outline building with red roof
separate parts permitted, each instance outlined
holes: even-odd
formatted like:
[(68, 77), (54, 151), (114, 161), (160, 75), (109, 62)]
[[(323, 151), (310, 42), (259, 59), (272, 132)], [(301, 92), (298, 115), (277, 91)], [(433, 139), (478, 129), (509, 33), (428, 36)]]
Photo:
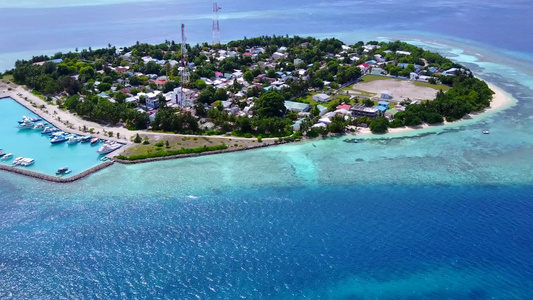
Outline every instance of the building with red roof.
[(345, 104), (343, 105), (339, 105), (335, 108), (338, 110), (344, 109), (348, 110), (352, 107), (349, 105)]

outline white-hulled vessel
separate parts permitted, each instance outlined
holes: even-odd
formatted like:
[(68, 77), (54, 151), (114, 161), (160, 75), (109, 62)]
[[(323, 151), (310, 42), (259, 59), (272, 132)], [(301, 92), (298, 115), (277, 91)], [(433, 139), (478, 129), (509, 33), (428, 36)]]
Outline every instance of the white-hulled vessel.
[(54, 144), (64, 142), (68, 140), (69, 138), (68, 134), (64, 133), (56, 135), (51, 139), (51, 143)]
[(41, 118), (35, 117), (37, 118), (32, 118), (25, 116), (23, 116), (22, 119), (22, 121), (18, 121), (19, 124), (21, 124), (25, 122), (26, 121), (37, 122), (42, 120)]
[(28, 119), (25, 119), (23, 122), (18, 125), (20, 129), (30, 129), (34, 127), (34, 122)]
[(13, 154), (12, 153), (8, 153), (2, 156), (2, 160), (7, 160), (13, 157)]
[(18, 166), (28, 166), (32, 165), (35, 162), (34, 159), (21, 157), (18, 157), (13, 161), (13, 165)]
[(23, 158), (19, 163), (19, 165), (24, 166), (29, 166), (35, 163), (34, 159), (28, 158)]
[(33, 129), (44, 129), (45, 127), (45, 125), (41, 122), (37, 122), (39, 123), (35, 123), (35, 126), (34, 124)]
[(13, 165), (18, 165), (19, 163), (23, 158), (24, 157), (19, 157), (15, 158), (15, 160), (13, 161)]
[(40, 133), (45, 134), (49, 134), (55, 132), (60, 130), (56, 128), (51, 126), (45, 126), (43, 131)]
[(112, 152), (116, 150), (122, 146), (122, 144), (112, 141), (106, 141), (103, 146), (98, 149), (97, 152), (100, 154), (106, 154)]
[(77, 135), (73, 135), (71, 136), (70, 136), (67, 142), (69, 144), (75, 144), (81, 141), (81, 137), (75, 136)]

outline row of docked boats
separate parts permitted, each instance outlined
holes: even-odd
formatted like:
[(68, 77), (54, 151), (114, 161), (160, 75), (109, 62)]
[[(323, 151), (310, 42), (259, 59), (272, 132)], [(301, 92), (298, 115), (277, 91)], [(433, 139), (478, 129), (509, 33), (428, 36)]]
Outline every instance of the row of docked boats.
[[(13, 161), (13, 165), (16, 166), (29, 166), (35, 163), (35, 160), (31, 158), (18, 157)], [(6, 153), (2, 150), (4, 149), (0, 149), (0, 158), (2, 161), (6, 161), (12, 158), (14, 154), (10, 153)]]
[[(48, 134), (51, 139), (51, 144), (56, 144), (66, 142), (69, 144), (84, 143), (90, 142), (92, 146), (100, 142), (100, 140), (89, 135), (85, 136), (79, 136), (61, 131), (59, 129), (41, 122), (43, 120), (40, 118), (30, 118), (23, 115), (22, 121), (18, 121), (19, 125), (19, 128), (24, 129), (42, 129), (41, 134)], [(107, 154), (112, 152), (120, 148), (122, 144), (112, 141), (107, 141), (96, 151), (100, 154)]]

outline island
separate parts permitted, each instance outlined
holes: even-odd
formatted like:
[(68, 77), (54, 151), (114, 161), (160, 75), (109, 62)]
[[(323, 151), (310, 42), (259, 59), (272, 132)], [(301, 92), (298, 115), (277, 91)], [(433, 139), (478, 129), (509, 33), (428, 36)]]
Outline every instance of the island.
[(169, 41), (156, 45), (136, 42), (132, 47), (89, 49), (16, 61), (15, 68), (2, 74), (4, 86), (12, 97), (37, 113), (50, 114), (48, 118), (75, 132), (97, 135), (129, 144), (115, 159), (124, 162), (242, 150), (331, 135), (367, 133), (383, 134), (398, 128), (414, 128), (459, 120), (470, 113), (482, 111), (490, 106), (494, 93), (487, 83), (475, 77), (469, 69), (442, 56), (404, 42), (358, 42), (350, 46), (335, 38), (321, 40), (311, 37), (263, 36), (234, 41), (221, 45), (199, 44), (192, 46)]

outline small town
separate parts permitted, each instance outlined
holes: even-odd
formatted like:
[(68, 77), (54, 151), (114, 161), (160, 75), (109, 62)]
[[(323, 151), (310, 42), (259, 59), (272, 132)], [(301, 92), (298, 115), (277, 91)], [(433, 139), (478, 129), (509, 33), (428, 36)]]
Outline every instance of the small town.
[[(27, 86), (36, 95), (47, 102), (87, 120), (133, 131), (171, 133), (217, 137), (253, 138), (260, 142), (264, 138), (277, 138), (276, 142), (297, 140), (333, 134), (369, 132), (386, 133), (389, 128), (434, 124), (460, 119), (466, 114), (489, 106), (492, 93), (483, 81), (474, 78), (469, 70), (439, 55), (403, 42), (360, 42), (349, 46), (339, 40), (281, 36), (261, 37), (210, 45), (206, 43), (193, 46), (187, 44), (183, 24), (181, 45), (171, 41), (156, 45), (138, 43), (134, 46), (117, 48), (110, 45), (106, 48), (95, 50), (90, 49), (66, 53), (57, 53), (53, 57), (37, 56), (28, 61), (18, 61), (14, 70), (6, 72), (5, 76), (12, 77), (15, 83)], [(129, 135), (130, 141), (140, 144), (142, 134)], [(84, 126), (80, 130), (86, 132), (92, 129)]]

